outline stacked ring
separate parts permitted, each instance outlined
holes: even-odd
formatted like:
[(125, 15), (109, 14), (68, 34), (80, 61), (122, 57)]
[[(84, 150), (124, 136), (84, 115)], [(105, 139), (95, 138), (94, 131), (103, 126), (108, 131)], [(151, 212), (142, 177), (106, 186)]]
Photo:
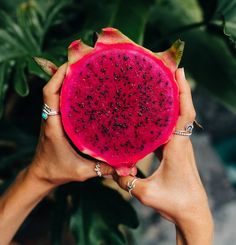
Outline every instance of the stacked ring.
[(61, 114), (59, 113), (61, 112), (52, 109), (46, 104), (44, 104), (42, 110), (42, 118), (45, 120), (47, 120), (48, 116), (53, 116)]
[(174, 131), (174, 133), (172, 134), (183, 136), (190, 136), (192, 135), (193, 127), (194, 129), (193, 123), (190, 123), (186, 125), (184, 130), (178, 130)]

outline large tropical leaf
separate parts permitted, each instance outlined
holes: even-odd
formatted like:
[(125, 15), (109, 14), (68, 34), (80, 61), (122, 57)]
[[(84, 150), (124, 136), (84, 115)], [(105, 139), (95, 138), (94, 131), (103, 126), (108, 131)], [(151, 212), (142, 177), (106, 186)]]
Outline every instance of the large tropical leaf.
[(224, 27), (222, 28), (224, 33), (234, 45), (234, 48), (236, 48), (236, 0), (230, 0), (232, 1), (224, 0), (218, 0), (218, 5), (213, 20), (214, 24)]
[(123, 245), (125, 244), (125, 239), (119, 228), (121, 224), (135, 229), (138, 225), (138, 222), (136, 214), (134, 210), (128, 202), (124, 200), (119, 193), (109, 188), (102, 185), (99, 180), (92, 180), (86, 183), (82, 184), (81, 183), (79, 195), (74, 201), (78, 200), (78, 207), (74, 211), (71, 217), (70, 224), (78, 245), (100, 245), (104, 244)]
[[(148, 39), (150, 43), (146, 44), (155, 50), (158, 50), (163, 42), (158, 42), (158, 36), (162, 37), (159, 40), (172, 42), (177, 38), (181, 38), (186, 42), (186, 46), (183, 58), (182, 64), (198, 84), (206, 89), (232, 108), (236, 110), (236, 83), (235, 79), (236, 75), (236, 61), (224, 40), (219, 35), (212, 33), (208, 33), (204, 22), (202, 22), (201, 9), (196, 0), (186, 0), (184, 1), (177, 0), (173, 1), (157, 1), (156, 7), (153, 10), (152, 17), (150, 20), (150, 27), (149, 31), (152, 36)], [(158, 32), (156, 27), (156, 26), (158, 26)]]

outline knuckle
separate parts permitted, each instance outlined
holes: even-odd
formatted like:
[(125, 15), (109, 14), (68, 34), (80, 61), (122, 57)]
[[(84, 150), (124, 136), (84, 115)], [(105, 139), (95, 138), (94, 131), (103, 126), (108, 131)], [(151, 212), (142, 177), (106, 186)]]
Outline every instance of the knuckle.
[(152, 194), (150, 186), (146, 183), (146, 184), (142, 186), (141, 191), (136, 195), (138, 199), (139, 199), (142, 204), (148, 206), (150, 202), (151, 194)]
[(189, 119), (190, 117), (191, 121), (194, 121), (196, 117), (196, 110), (195, 112), (194, 107), (189, 113)]

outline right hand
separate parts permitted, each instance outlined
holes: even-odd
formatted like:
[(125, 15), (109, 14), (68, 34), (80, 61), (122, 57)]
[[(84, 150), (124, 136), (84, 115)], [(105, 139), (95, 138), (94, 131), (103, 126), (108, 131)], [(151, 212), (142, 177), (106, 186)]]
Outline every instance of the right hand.
[[(142, 203), (147, 206), (153, 208), (165, 218), (170, 221), (176, 224), (182, 231), (188, 229), (190, 226), (197, 229), (203, 226), (211, 234), (213, 224), (211, 214), (208, 203), (208, 199), (203, 186), (197, 169), (192, 146), (190, 139), (188, 136), (173, 135), (170, 141), (163, 147), (161, 163), (158, 169), (149, 177), (145, 179), (140, 179), (135, 182), (136, 187), (132, 190), (132, 194)], [(191, 96), (191, 91), (187, 81), (186, 81), (183, 69), (178, 69), (176, 73), (176, 79), (179, 85), (180, 101), (180, 115), (175, 129), (184, 129), (185, 125), (194, 121), (195, 119), (195, 112)], [(124, 177), (114, 176), (115, 179), (122, 188), (127, 190), (127, 183), (135, 178), (130, 176)], [(205, 245), (210, 243), (201, 243)]]
[[(29, 168), (29, 172), (33, 177), (51, 184), (52, 188), (73, 181), (77, 181), (81, 182), (97, 176), (96, 172), (94, 171), (97, 161), (84, 158), (77, 153), (70, 144), (63, 129), (60, 114), (55, 116), (51, 116), (46, 120), (42, 120), (41, 131), (39, 141), (33, 161)], [(57, 71), (43, 89), (44, 101), (47, 105), (55, 110), (59, 110), (60, 91), (66, 72), (67, 64), (63, 64)], [(104, 175), (110, 175), (115, 171), (112, 167), (104, 163), (100, 162), (101, 172)]]

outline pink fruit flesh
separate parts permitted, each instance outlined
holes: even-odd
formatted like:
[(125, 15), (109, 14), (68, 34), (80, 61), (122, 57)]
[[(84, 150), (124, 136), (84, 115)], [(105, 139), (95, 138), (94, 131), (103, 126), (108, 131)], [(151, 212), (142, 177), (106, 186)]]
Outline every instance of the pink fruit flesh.
[(94, 50), (69, 67), (63, 86), (61, 94), (61, 107), (62, 121), (66, 132), (72, 141), (79, 150), (104, 161), (116, 168), (131, 168), (137, 161), (145, 156), (167, 141), (172, 133), (178, 117), (179, 111), (178, 88), (171, 72), (163, 63), (161, 60), (138, 46), (128, 43), (123, 44), (116, 44), (104, 45), (102, 49)]

